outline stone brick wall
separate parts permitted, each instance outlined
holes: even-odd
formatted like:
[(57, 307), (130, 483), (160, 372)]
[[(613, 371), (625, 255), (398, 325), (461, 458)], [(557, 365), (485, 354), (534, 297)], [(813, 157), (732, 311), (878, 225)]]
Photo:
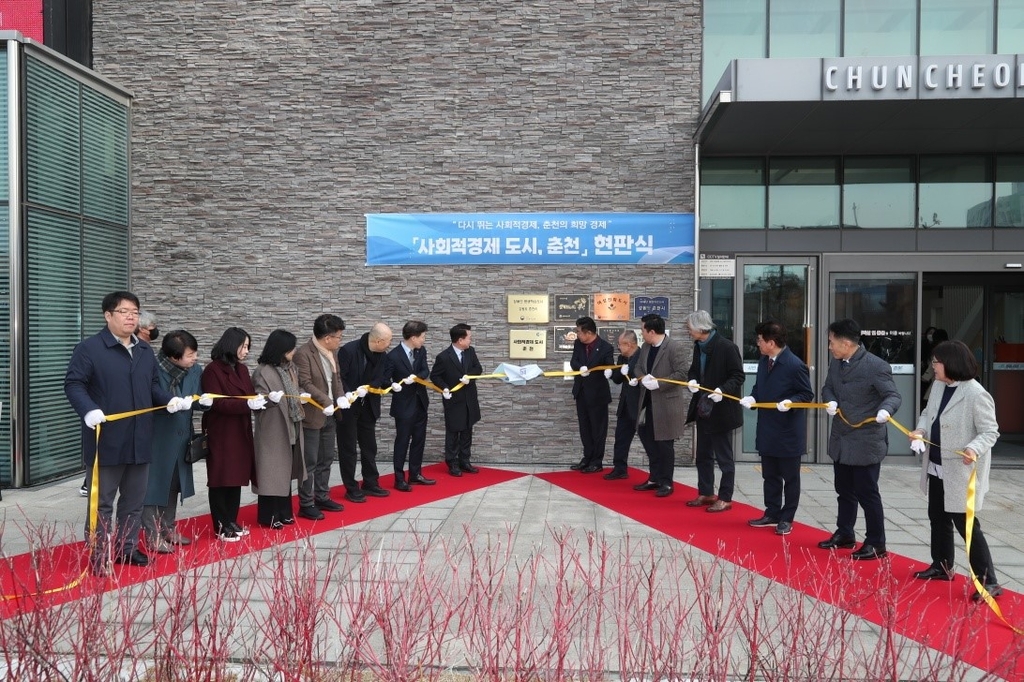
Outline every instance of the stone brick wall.
[[(332, 1), (94, 0), (94, 68), (134, 92), (132, 285), (163, 330), (185, 327), (199, 338), (204, 359), (224, 328), (237, 324), (252, 333), (256, 355), (270, 330), (281, 326), (307, 338), (315, 315), (328, 310), (346, 318), (349, 340), (380, 318), (399, 331), (405, 319), (420, 318), (431, 326), (426, 347), (431, 357), (448, 344), (447, 328), (459, 320), (474, 325), (475, 345), (486, 369), (508, 359), (506, 292), (564, 294), (616, 291), (672, 297), (670, 327), (676, 334), (694, 299), (692, 266), (365, 267), (365, 212), (692, 212), (694, 187), (692, 136), (700, 108), (701, 3), (694, 0), (555, 0), (548, 2)], [(485, 418), (475, 431), (478, 461), (513, 463), (570, 462), (579, 458), (575, 414), (567, 381), (545, 379), (517, 388), (493, 382), (481, 388)], [(439, 459), (444, 448), (440, 400), (433, 401), (427, 460)], [(390, 452), (390, 418), (381, 422), (382, 459)], [(564, 356), (550, 352), (545, 369), (560, 369)], [(677, 449), (682, 461), (690, 452), (686, 443)]]

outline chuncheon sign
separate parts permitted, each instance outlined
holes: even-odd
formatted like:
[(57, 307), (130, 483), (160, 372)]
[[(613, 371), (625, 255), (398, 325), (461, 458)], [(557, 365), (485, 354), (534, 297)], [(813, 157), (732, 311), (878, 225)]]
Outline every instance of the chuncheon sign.
[(367, 265), (530, 264), (694, 264), (694, 214), (644, 213), (534, 213), (488, 214), (470, 213), (466, 214), (367, 214)]

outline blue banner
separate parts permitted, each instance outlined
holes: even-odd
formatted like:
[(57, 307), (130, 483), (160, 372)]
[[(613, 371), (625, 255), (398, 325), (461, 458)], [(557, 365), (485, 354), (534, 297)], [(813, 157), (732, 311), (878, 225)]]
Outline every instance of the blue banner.
[(465, 214), (367, 214), (367, 265), (532, 264), (694, 264), (694, 214), (628, 213), (522, 213), (500, 214), (469, 213)]

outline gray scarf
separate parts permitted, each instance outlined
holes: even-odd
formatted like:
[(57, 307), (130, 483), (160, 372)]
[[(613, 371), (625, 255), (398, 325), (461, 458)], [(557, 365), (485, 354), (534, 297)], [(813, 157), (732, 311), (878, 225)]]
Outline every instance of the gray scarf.
[(275, 367), (281, 379), (283, 384), (290, 417), (293, 422), (298, 422), (303, 420), (303, 414), (299, 397), (298, 399), (299, 391), (291, 363), (286, 363)]

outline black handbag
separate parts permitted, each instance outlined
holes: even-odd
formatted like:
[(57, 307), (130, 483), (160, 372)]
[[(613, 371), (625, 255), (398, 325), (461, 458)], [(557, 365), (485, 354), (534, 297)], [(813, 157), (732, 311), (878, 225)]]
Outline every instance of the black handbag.
[(192, 464), (207, 458), (209, 454), (209, 448), (207, 436), (208, 435), (204, 432), (194, 434), (191, 438), (185, 453), (185, 462)]

